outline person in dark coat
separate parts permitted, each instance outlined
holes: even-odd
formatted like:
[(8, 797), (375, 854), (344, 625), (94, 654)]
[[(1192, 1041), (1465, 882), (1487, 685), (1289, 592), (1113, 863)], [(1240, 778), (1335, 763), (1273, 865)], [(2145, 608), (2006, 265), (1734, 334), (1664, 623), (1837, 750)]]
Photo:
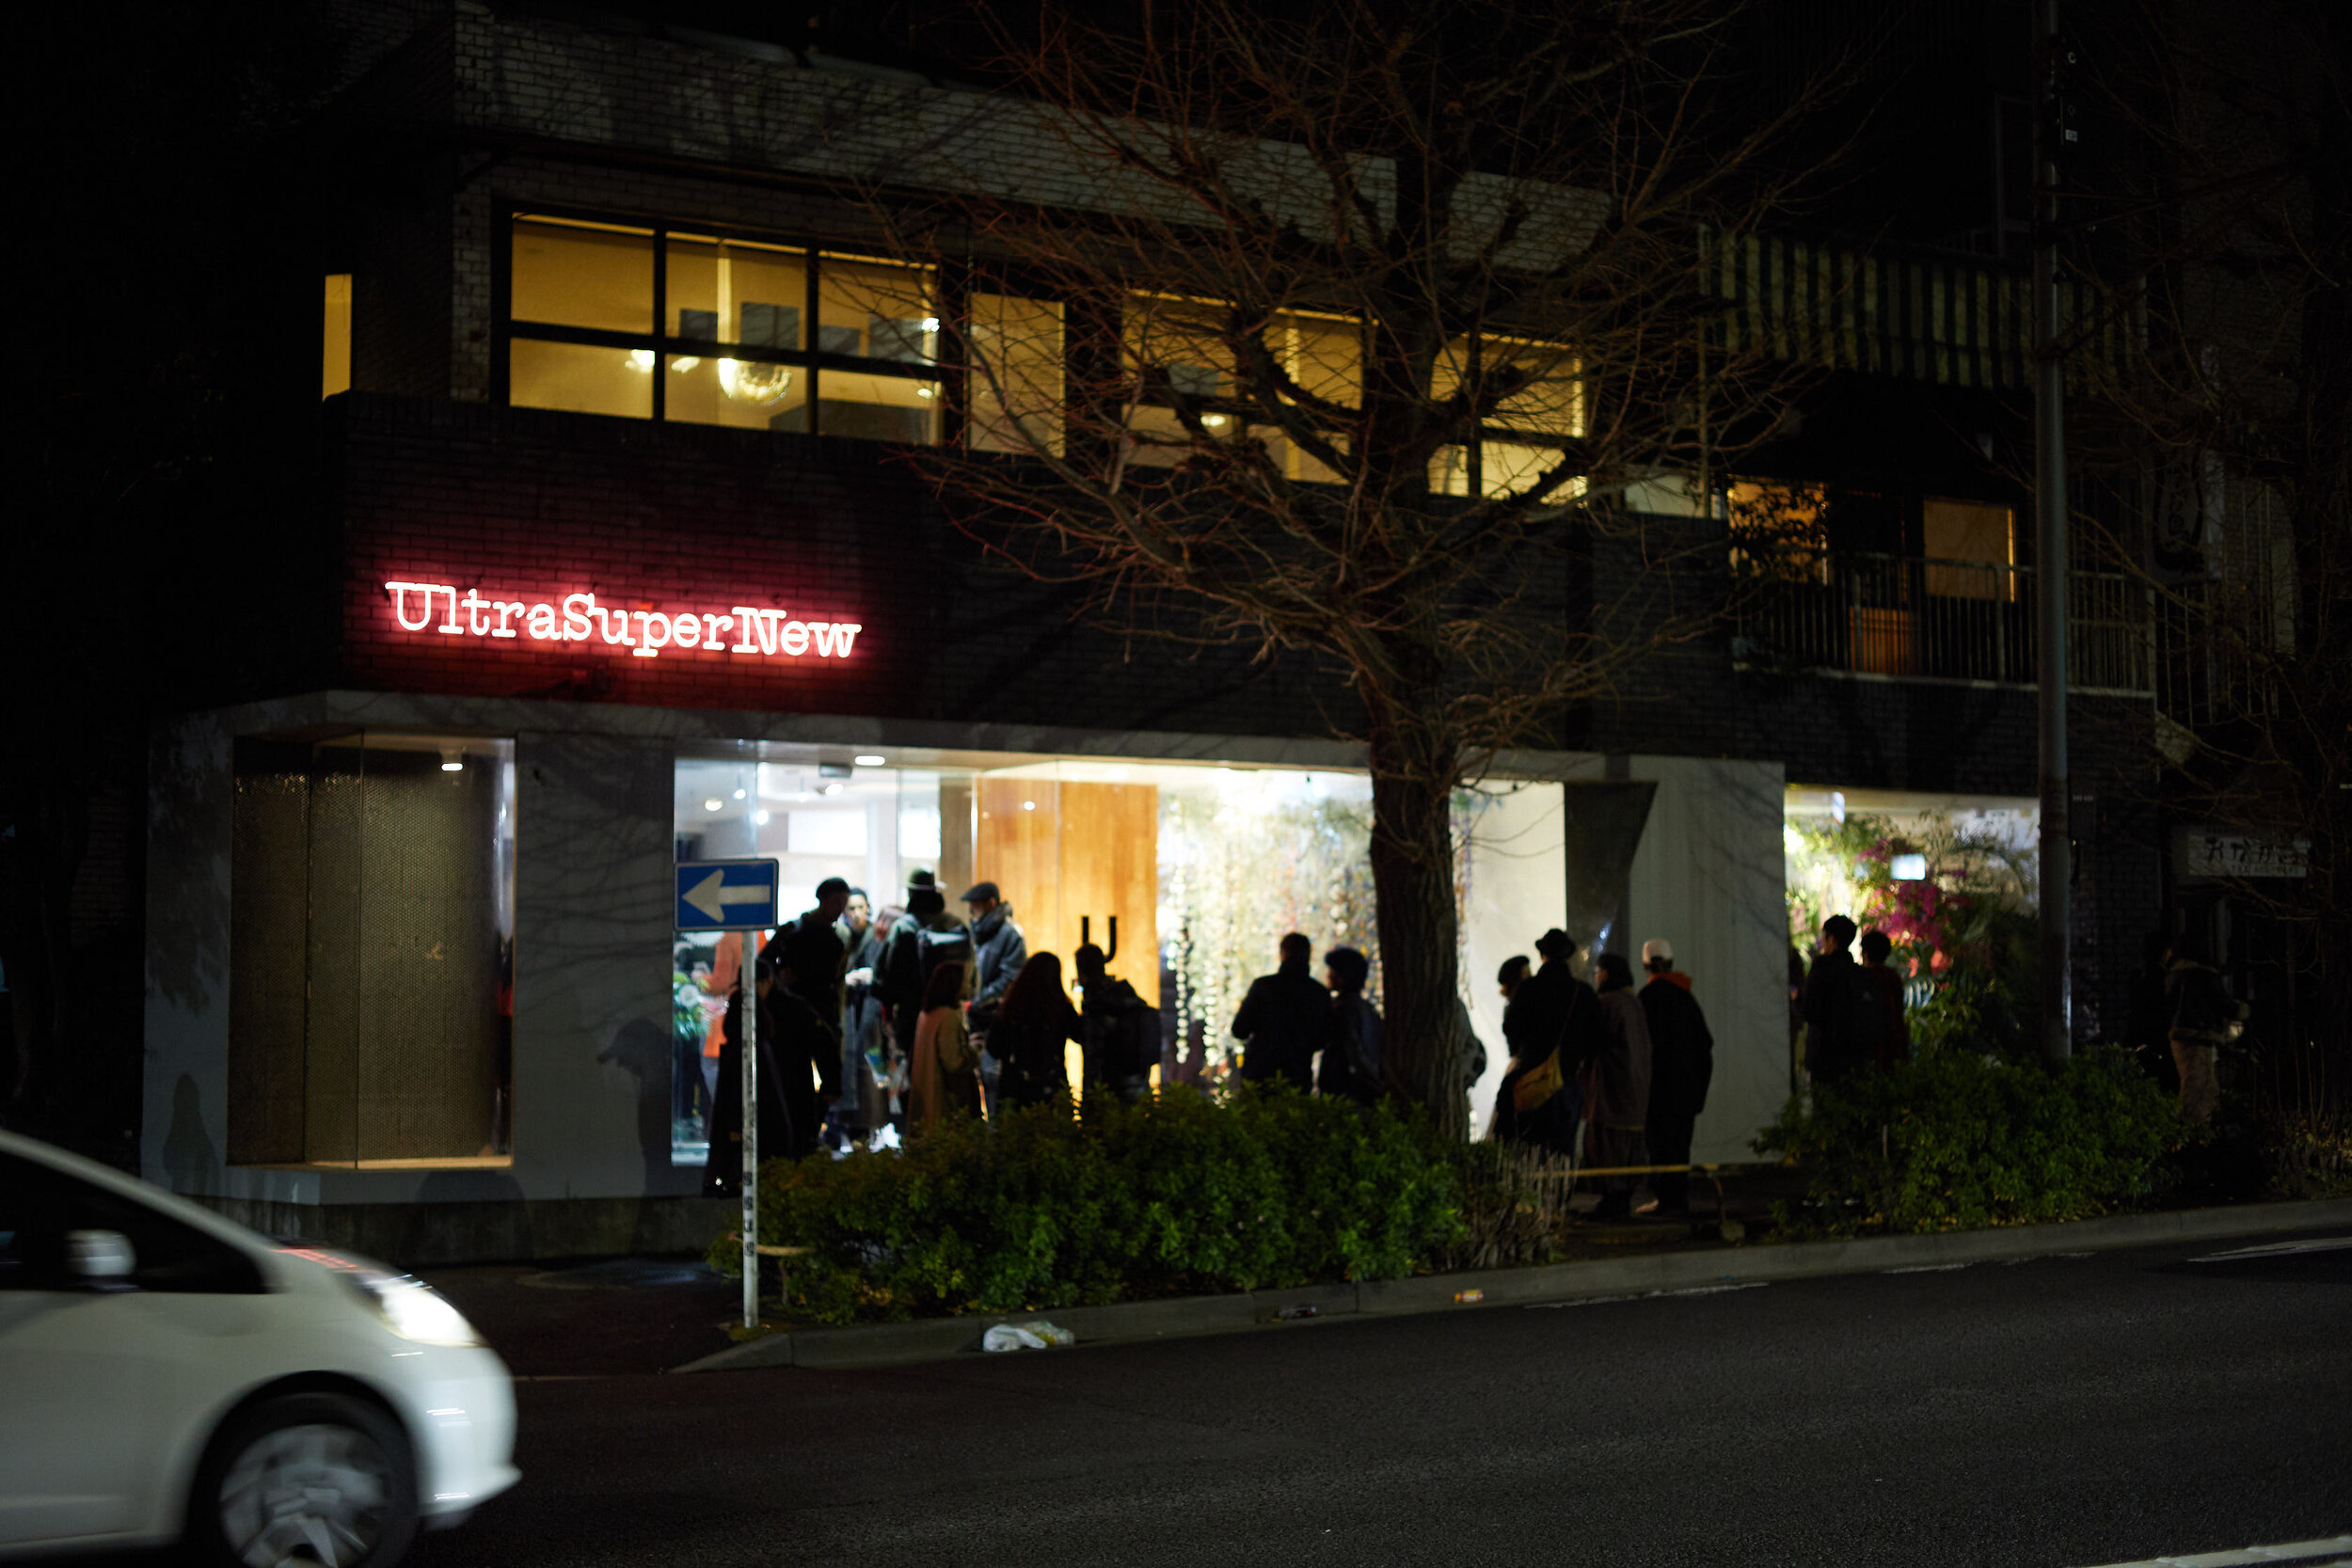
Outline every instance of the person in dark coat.
[[(1639, 992), (1651, 1044), (1651, 1076), (1645, 1132), (1650, 1164), (1688, 1164), (1696, 1117), (1703, 1111), (1711, 1079), (1713, 1041), (1702, 1009), (1691, 991), (1689, 977), (1676, 969), (1671, 945), (1661, 939), (1644, 943), (1645, 968), (1651, 977)], [(1652, 1189), (1664, 1212), (1688, 1212), (1688, 1173), (1660, 1173), (1652, 1179)]]
[(1839, 913), (1823, 922), (1821, 946), (1807, 974), (1803, 1002), (1806, 1032), (1805, 1069), (1815, 1086), (1831, 1087), (1876, 1063), (1878, 1017), (1875, 1002), (1859, 978), (1859, 968), (1850, 951), (1857, 931), (1853, 921)]
[(1538, 1026), (1534, 1022), (1540, 993), (1534, 993), (1529, 958), (1517, 955), (1502, 963), (1496, 979), (1505, 1002), (1503, 1031), (1512, 1054), (1497, 1095), (1488, 1135), (1550, 1153), (1572, 1154), (1581, 1093), (1575, 1076), (1563, 1068), (1560, 1030)]
[(930, 973), (940, 962), (954, 961), (970, 965), (973, 957), (968, 927), (946, 911), (945, 896), (929, 870), (917, 870), (911, 875), (905, 913), (887, 937), (878, 981), (892, 1022), (897, 1059), (903, 1061), (911, 1054), (914, 1032)]
[(1375, 1103), (1383, 1092), (1381, 1070), (1382, 1020), (1363, 992), (1369, 977), (1369, 961), (1359, 950), (1343, 946), (1331, 949), (1325, 958), (1327, 984), (1332, 995), (1323, 1033), (1318, 1085), (1321, 1094), (1348, 1097), (1364, 1105)]
[(775, 931), (770, 945), (797, 976), (792, 988), (821, 1019), (837, 1019), (843, 1005), (843, 983), (848, 965), (849, 952), (842, 923), (851, 891), (845, 879), (836, 877), (824, 879), (816, 889), (816, 905)]
[[(790, 1064), (797, 1058), (806, 1078), (806, 1006), (780, 982), (776, 958), (763, 951), (755, 961), (758, 1014), (758, 1156), (761, 1161), (799, 1157), (803, 1151), (795, 1117)], [(740, 1193), (742, 1149), (741, 1037), (742, 986), (732, 989), (722, 1026), (722, 1043), (704, 1187), (705, 1193), (731, 1196)], [(812, 1095), (807, 1145), (814, 1147), (816, 1127)]]
[[(1651, 1076), (1651, 1047), (1644, 1009), (1633, 991), (1631, 967), (1622, 953), (1604, 954), (1596, 962), (1597, 1004), (1603, 1026), (1602, 1045), (1588, 1072), (1586, 1100), (1587, 1164), (1600, 1168), (1636, 1166), (1650, 1164), (1645, 1133)], [(1601, 1201), (1595, 1217), (1611, 1220), (1629, 1217), (1640, 1177), (1601, 1177)]]
[(1278, 972), (1254, 979), (1233, 1022), (1232, 1035), (1247, 1045), (1241, 1075), (1245, 1083), (1288, 1082), (1303, 1092), (1312, 1089), (1313, 1054), (1320, 1043), (1331, 1005), (1330, 991), (1311, 975), (1311, 942), (1303, 933), (1292, 932), (1279, 939)]
[(2202, 954), (2190, 937), (2175, 937), (2169, 945), (2166, 993), (2169, 1006), (2169, 1041), (2179, 1075), (2179, 1111), (2185, 1119), (2195, 1126), (2209, 1122), (2219, 1106), (2217, 1066), (2219, 1048), (2235, 1037), (2248, 1009), (2230, 996), (2220, 974), (2202, 960)]
[(1074, 949), (1073, 966), (1083, 996), (1080, 1009), (1083, 1092), (1088, 1104), (1105, 1090), (1123, 1103), (1134, 1103), (1150, 1091), (1150, 1069), (1159, 1059), (1159, 1014), (1128, 982), (1108, 974), (1105, 950), (1090, 942)]
[(993, 881), (981, 881), (970, 887), (962, 897), (970, 912), (969, 932), (974, 948), (971, 1013), (976, 1028), (984, 1031), (1027, 956), (1025, 932), (1014, 919), (1012, 907), (1000, 896), (1000, 891)]
[(991, 1104), (990, 1115), (997, 1115), (999, 1101), (1004, 1109), (1019, 1109), (1066, 1099), (1069, 1093), (1064, 1046), (1084, 1041), (1081, 1020), (1063, 988), (1061, 962), (1057, 955), (1048, 951), (1030, 955), (1006, 994), (991, 1035), (992, 1050), (998, 1061), (997, 1101)]
[(1874, 1043), (1874, 1063), (1882, 1071), (1910, 1056), (1910, 1037), (1902, 976), (1888, 965), (1892, 948), (1891, 939), (1883, 931), (1875, 928), (1864, 933), (1859, 943), (1863, 959), (1856, 973), (1876, 1012), (1877, 1023)]

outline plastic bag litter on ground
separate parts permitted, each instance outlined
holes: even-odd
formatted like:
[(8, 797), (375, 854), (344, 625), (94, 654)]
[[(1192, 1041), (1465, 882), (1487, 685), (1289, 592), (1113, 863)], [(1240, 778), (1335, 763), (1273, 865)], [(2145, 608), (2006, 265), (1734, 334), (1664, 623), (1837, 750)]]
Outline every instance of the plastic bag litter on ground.
[(983, 1336), (983, 1352), (994, 1353), (1020, 1350), (1036, 1350), (1073, 1345), (1076, 1342), (1075, 1335), (1046, 1321), (1040, 1320), (1022, 1324), (1000, 1324), (990, 1327)]

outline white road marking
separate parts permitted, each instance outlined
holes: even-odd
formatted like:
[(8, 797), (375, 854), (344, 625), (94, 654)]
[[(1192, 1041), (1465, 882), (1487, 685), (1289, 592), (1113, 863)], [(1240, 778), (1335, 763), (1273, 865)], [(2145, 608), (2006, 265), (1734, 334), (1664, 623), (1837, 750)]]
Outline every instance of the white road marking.
[(2194, 1262), (2226, 1262), (2352, 1248), (2352, 1236), (2278, 1243), (2202, 1256), (2188, 1260)]
[(1965, 1262), (1908, 1266), (1884, 1270), (1881, 1272), (1889, 1275), (1903, 1275), (1940, 1272), (1951, 1272), (1964, 1269), (1972, 1265)]
[(2100, 1568), (2237, 1568), (2241, 1565), (2275, 1563), (2298, 1563), (2310, 1568), (2340, 1568), (2352, 1560), (2352, 1534), (2322, 1540), (2190, 1555), (2163, 1557), (2126, 1563), (2106, 1564)]
[(1702, 1296), (1763, 1288), (1772, 1282), (1759, 1280), (1597, 1296), (1560, 1302), (1527, 1304), (1527, 1309), (1560, 1309), (1668, 1297)]

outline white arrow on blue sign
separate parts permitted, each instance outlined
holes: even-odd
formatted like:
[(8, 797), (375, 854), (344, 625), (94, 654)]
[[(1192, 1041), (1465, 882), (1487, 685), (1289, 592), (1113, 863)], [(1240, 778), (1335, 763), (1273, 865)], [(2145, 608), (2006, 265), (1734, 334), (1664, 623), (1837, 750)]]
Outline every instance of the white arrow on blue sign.
[(680, 931), (761, 929), (778, 924), (779, 864), (773, 858), (676, 863), (675, 927)]

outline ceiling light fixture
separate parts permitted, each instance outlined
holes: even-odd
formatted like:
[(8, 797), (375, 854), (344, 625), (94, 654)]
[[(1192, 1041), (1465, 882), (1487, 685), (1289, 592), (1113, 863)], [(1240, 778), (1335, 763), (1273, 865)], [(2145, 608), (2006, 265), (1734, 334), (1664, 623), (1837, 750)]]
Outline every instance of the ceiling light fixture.
[(704, 805), (707, 812), (715, 813), (722, 809), (723, 803), (719, 798), (711, 798), (705, 800)]
[(455, 772), (462, 771), (464, 768), (461, 752), (456, 746), (444, 745), (438, 748), (440, 756), (440, 770), (447, 772)]
[(884, 765), (886, 760), (884, 756), (877, 754), (863, 754), (856, 756), (853, 760), (855, 766), (864, 767), (880, 767)]

